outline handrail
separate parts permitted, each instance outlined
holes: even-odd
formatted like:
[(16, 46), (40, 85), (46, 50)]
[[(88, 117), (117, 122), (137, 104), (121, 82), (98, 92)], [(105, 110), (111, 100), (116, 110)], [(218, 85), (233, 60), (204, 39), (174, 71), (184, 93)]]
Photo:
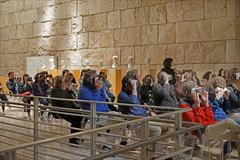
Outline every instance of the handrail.
[(133, 104), (119, 103), (108, 102), (98, 101), (85, 100), (73, 99), (60, 98), (48, 97), (39, 96), (35, 96), (29, 95), (31, 96), (16, 94), (4, 94), (7, 95), (18, 97), (22, 97), (39, 98), (50, 99), (55, 100), (66, 101), (83, 102), (87, 103), (91, 103), (95, 102), (93, 103), (108, 104), (118, 105), (125, 106), (132, 106), (132, 105), (141, 107), (150, 108), (148, 107), (153, 108), (159, 109), (174, 110), (181, 110), (181, 108), (173, 107), (158, 106), (150, 105)]
[(116, 124), (105, 126), (100, 128), (96, 128), (91, 130), (88, 130), (71, 134), (67, 135), (61, 136), (56, 137), (43, 140), (41, 140), (24, 144), (23, 144), (16, 146), (11, 147), (4, 149), (0, 149), (0, 153), (2, 153), (17, 150), (23, 148), (33, 147), (33, 146), (47, 143), (64, 139), (69, 138), (70, 138), (87, 134), (91, 133), (95, 133), (100, 131), (107, 130), (111, 128), (114, 128), (122, 126), (129, 125), (135, 123), (140, 123), (140, 122), (153, 120), (161, 117), (165, 117), (174, 113), (182, 113), (186, 111), (184, 108), (183, 110), (182, 110), (166, 113), (163, 114), (150, 117), (143, 117), (139, 119), (136, 119), (131, 121), (123, 122)]

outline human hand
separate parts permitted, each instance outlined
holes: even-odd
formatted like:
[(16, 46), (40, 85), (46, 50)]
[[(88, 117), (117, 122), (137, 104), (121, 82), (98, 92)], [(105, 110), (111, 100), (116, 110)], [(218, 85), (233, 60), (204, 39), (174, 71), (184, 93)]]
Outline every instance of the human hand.
[(201, 92), (200, 91), (200, 95), (198, 96), (200, 96), (200, 100), (201, 100), (203, 105), (205, 106), (209, 106), (208, 96), (208, 92), (204, 90)]
[(130, 83), (133, 89), (136, 89), (137, 87), (137, 80), (130, 80)]
[(192, 92), (194, 104), (194, 108), (199, 107), (201, 103), (201, 101), (199, 97), (199, 93), (195, 92)]

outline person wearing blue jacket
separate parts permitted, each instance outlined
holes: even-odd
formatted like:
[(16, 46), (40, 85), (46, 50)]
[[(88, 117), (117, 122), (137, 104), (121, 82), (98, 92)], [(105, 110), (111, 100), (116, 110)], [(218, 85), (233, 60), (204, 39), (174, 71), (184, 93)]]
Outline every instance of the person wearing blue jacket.
[[(229, 91), (227, 91), (226, 89), (226, 82), (224, 78), (219, 76), (212, 78), (210, 82), (209, 93), (209, 99), (210, 105), (212, 108), (214, 114), (215, 120), (220, 121), (228, 118), (232, 118), (237, 122), (240, 124), (240, 113), (235, 113), (229, 114), (225, 112), (227, 109), (227, 103), (229, 96)], [(226, 90), (225, 92), (224, 93), (224, 89)]]
[[(101, 88), (101, 81), (100, 79), (94, 71), (89, 71), (84, 74), (83, 83), (80, 88), (79, 90), (78, 97), (79, 100), (84, 100), (97, 101), (106, 102), (105, 94)], [(96, 106), (96, 111), (103, 112), (108, 112), (109, 110), (107, 104), (101, 103), (97, 103)], [(81, 108), (84, 110), (90, 110), (90, 103), (82, 102), (81, 103)]]
[[(134, 80), (127, 76), (125, 76), (122, 80), (122, 87), (121, 91), (118, 96), (118, 103), (120, 103), (133, 104), (130, 106), (124, 106), (119, 105), (119, 110), (122, 114), (126, 114), (131, 115), (144, 117), (156, 115), (154, 113), (150, 111), (143, 107), (139, 106), (140, 104), (138, 97), (137, 88), (137, 80)], [(161, 135), (161, 128), (157, 126), (150, 125), (149, 128), (149, 134), (150, 138), (156, 137)], [(149, 145), (149, 150), (150, 152), (154, 152), (156, 151), (158, 146), (154, 143), (154, 144)], [(133, 126), (136, 131), (137, 134), (141, 133), (140, 128), (141, 130), (141, 126), (137, 125), (135, 125)], [(128, 143), (123, 140), (127, 141), (127, 139), (122, 140), (121, 144), (123, 145)], [(128, 126), (128, 130), (129, 128), (131, 126)]]

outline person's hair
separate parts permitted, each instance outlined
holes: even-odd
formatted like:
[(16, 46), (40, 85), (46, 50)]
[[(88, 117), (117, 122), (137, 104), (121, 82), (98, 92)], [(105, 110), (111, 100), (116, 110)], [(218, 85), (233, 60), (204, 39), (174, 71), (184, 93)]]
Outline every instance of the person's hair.
[(38, 73), (34, 76), (34, 80), (37, 81), (38, 81), (39, 77), (42, 76), (42, 73)]
[(126, 73), (126, 77), (127, 76), (132, 79), (137, 80), (137, 72), (132, 70), (133, 71), (129, 71)]
[(151, 74), (147, 74), (143, 79), (142, 81), (144, 81), (142, 82), (148, 85), (151, 83), (151, 79), (153, 83), (155, 82), (154, 78)]
[(225, 77), (227, 84), (228, 86), (232, 81), (233, 80), (237, 79), (236, 78), (236, 73), (238, 72), (237, 68), (233, 68), (231, 69), (227, 72), (227, 73)]
[(173, 59), (171, 58), (166, 58), (165, 60), (164, 58), (163, 65), (165, 68), (171, 68), (172, 66)]
[[(24, 73), (22, 77), (23, 83), (25, 83), (25, 78), (28, 77), (29, 77), (29, 75), (25, 73), (25, 75)], [(28, 81), (28, 80), (27, 79), (27, 81)]]
[(195, 82), (191, 80), (188, 80), (184, 82), (183, 85), (183, 90), (184, 96), (188, 96), (191, 92), (193, 90), (191, 89), (197, 86), (196, 82)]
[(205, 72), (202, 78), (203, 79), (209, 80), (214, 77), (214, 76), (213, 72), (209, 71), (208, 71), (206, 72)]
[(8, 77), (11, 77), (9, 76), (15, 72), (9, 72), (8, 75)]
[(220, 88), (225, 88), (226, 86), (226, 82), (224, 78), (220, 76), (215, 76), (217, 77), (213, 77), (210, 81), (210, 86), (215, 89), (215, 88), (219, 87)]
[(63, 77), (61, 76), (56, 76), (54, 79), (54, 88), (61, 88), (61, 86), (63, 82)]
[(47, 77), (48, 73), (47, 71), (42, 71), (41, 74), (45, 76), (46, 75)]
[(122, 91), (126, 91), (126, 88), (130, 85), (130, 81), (132, 78), (126, 75), (126, 77), (125, 75), (122, 79), (122, 83), (121, 81), (122, 85), (121, 91), (122, 89)]
[(166, 72), (162, 71), (160, 72), (159, 72), (157, 76), (158, 80), (158, 83), (162, 84), (166, 81), (165, 76), (168, 74)]
[(94, 83), (94, 78), (97, 77), (97, 74), (95, 70), (90, 70), (85, 72), (84, 71), (83, 84), (83, 85), (88, 86), (95, 87), (92, 85), (94, 85), (93, 81)]
[(63, 76), (67, 73), (69, 73), (69, 70), (66, 69), (62, 71), (62, 76)]
[(225, 70), (221, 68), (220, 70), (219, 68), (218, 76), (226, 76), (221, 74), (223, 73), (221, 72), (225, 71)]

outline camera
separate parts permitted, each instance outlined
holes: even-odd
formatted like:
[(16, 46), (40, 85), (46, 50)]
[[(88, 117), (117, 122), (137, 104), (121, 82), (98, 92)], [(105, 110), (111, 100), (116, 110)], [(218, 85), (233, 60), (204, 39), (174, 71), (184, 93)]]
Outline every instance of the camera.
[(199, 93), (203, 91), (203, 88), (201, 87), (194, 87), (193, 89), (192, 87), (192, 92)]

